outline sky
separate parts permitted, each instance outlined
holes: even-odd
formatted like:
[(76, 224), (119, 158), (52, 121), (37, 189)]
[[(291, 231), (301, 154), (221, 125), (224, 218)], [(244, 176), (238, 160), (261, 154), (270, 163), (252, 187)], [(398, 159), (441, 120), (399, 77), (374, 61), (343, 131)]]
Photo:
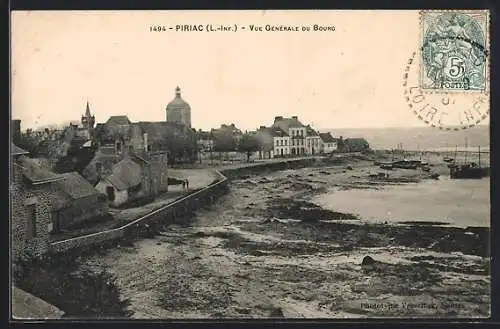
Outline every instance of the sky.
[[(97, 122), (105, 122), (111, 115), (126, 115), (133, 121), (165, 121), (165, 106), (174, 98), (176, 85), (182, 89), (182, 96), (191, 106), (192, 127), (206, 130), (224, 123), (234, 123), (243, 130), (251, 130), (262, 125), (271, 125), (275, 116), (298, 116), (301, 121), (318, 129), (365, 127), (410, 126), (426, 126), (409, 109), (403, 97), (402, 77), (408, 57), (419, 47), (419, 15), (417, 11), (222, 11), (173, 11), (73, 12), (12, 12), (11, 27), (12, 119), (21, 119), (23, 129), (62, 124), (80, 119), (88, 102)], [(248, 31), (250, 25), (335, 26), (335, 31), (284, 32)], [(239, 25), (239, 31), (213, 32), (184, 32), (167, 29), (179, 24), (210, 24)], [(166, 26), (166, 31), (149, 31), (152, 25)]]

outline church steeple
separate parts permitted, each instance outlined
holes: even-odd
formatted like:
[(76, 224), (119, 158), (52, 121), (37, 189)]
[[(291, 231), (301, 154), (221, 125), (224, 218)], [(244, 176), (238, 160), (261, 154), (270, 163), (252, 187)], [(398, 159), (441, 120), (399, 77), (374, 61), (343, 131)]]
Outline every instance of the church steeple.
[(90, 106), (88, 101), (87, 99), (85, 115), (82, 116), (81, 121), (84, 128), (90, 132), (90, 130), (94, 127), (95, 121), (95, 117), (91, 114), (90, 110)]
[(90, 109), (88, 100), (87, 99), (86, 108), (85, 117), (91, 117)]
[(175, 90), (175, 94), (176, 98), (181, 98), (181, 90), (179, 86), (177, 86)]

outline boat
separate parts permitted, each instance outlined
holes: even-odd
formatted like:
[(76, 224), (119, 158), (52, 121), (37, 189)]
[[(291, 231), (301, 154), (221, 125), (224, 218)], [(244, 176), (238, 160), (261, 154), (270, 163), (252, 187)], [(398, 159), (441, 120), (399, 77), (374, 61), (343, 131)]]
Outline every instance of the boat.
[(478, 165), (474, 163), (469, 164), (455, 165), (450, 167), (450, 179), (479, 179), (490, 176), (489, 169), (490, 168), (476, 166)]
[(449, 163), (454, 162), (455, 159), (451, 157), (445, 156), (443, 159), (443, 161)]
[(481, 167), (481, 151), (479, 146), (478, 159), (478, 163), (472, 162), (467, 162), (467, 152), (466, 150), (465, 158), (466, 160), (464, 164), (457, 164), (453, 163), (448, 166), (450, 170), (450, 179), (480, 179), (485, 177), (489, 177), (490, 173), (490, 167)]

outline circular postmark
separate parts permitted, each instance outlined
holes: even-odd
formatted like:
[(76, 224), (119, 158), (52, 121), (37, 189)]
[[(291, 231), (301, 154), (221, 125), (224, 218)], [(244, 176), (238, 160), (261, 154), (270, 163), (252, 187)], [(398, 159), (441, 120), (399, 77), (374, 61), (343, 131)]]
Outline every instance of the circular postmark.
[(407, 61), (403, 78), (404, 97), (407, 104), (410, 109), (417, 118), (432, 127), (443, 130), (450, 131), (455, 131), (470, 128), (486, 120), (489, 116), (489, 95), (487, 90), (479, 91), (473, 91), (463, 90), (460, 92), (451, 92), (440, 89), (436, 89), (432, 92), (427, 91), (420, 83), (419, 74), (420, 61), (424, 59), (414, 51)]

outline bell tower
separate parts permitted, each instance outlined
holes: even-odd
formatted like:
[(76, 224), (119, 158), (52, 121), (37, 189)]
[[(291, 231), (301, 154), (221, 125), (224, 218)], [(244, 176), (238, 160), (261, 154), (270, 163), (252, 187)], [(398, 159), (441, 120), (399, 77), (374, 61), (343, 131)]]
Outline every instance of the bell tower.
[(91, 115), (89, 103), (87, 100), (86, 106), (86, 110), (84, 115), (82, 116), (81, 121), (83, 127), (87, 132), (90, 138), (92, 130), (94, 128), (95, 122), (95, 116), (93, 115)]

